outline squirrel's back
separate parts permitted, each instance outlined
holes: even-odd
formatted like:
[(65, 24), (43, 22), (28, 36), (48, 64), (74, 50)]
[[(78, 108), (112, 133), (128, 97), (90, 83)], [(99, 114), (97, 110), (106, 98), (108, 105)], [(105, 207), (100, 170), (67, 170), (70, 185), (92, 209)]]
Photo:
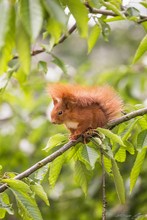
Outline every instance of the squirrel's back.
[(68, 102), (72, 102), (73, 103), (79, 107), (85, 107), (90, 106), (94, 104), (97, 104), (98, 106), (102, 111), (106, 117), (108, 122), (109, 121), (119, 116), (121, 112), (122, 108), (122, 101), (113, 88), (109, 86), (91, 87), (84, 87), (77, 85), (73, 85), (56, 84), (52, 85), (49, 85), (48, 90), (49, 93), (53, 99), (57, 99), (68, 100)]

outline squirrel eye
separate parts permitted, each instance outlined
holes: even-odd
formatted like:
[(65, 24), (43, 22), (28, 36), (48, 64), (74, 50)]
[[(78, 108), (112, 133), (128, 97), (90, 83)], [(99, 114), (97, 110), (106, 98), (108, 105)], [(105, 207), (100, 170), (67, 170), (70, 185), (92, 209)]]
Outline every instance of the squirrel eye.
[(58, 115), (61, 115), (62, 113), (62, 111), (60, 111), (59, 110)]

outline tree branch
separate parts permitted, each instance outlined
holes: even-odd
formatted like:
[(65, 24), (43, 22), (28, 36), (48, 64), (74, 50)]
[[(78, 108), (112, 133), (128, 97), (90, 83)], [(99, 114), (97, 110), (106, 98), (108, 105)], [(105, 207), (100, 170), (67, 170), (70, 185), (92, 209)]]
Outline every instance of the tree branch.
[[(93, 8), (90, 6), (88, 2), (86, 2), (85, 5), (88, 9), (91, 14), (99, 14), (109, 16), (115, 17), (119, 15), (110, 10), (101, 9)], [(147, 16), (140, 15), (139, 18), (140, 19), (136, 22), (139, 24), (143, 23), (143, 22), (147, 21)], [(123, 9), (121, 12), (127, 17), (129, 16), (128, 12)]]
[[(76, 23), (69, 29), (68, 34), (66, 34), (62, 35), (58, 43), (54, 44), (54, 46), (52, 47), (54, 47), (63, 42), (67, 39), (67, 37), (73, 33), (77, 26), (76, 27)], [(45, 48), (40, 49), (36, 50), (35, 50), (31, 52), (31, 56), (34, 56), (41, 53), (45, 52)], [(12, 60), (17, 59), (20, 57), (17, 55), (15, 55), (12, 59)]]
[(137, 110), (127, 114), (117, 119), (115, 119), (109, 122), (108, 123), (106, 127), (106, 128), (111, 129), (116, 126), (122, 123), (138, 116), (144, 116), (142, 115), (147, 114), (147, 108), (143, 108), (138, 110)]
[[(85, 5), (88, 8), (89, 12), (89, 13), (94, 14), (99, 14), (109, 16), (111, 16), (114, 17), (119, 15), (110, 10), (101, 9), (93, 8), (87, 3), (89, 2), (86, 2)], [(68, 34), (66, 34), (62, 35), (58, 43), (54, 44), (54, 46), (52, 47), (54, 47), (61, 43), (68, 38), (68, 36), (72, 34), (77, 27), (76, 23), (69, 29)], [(33, 56), (37, 55), (41, 53), (45, 52), (45, 48), (41, 48), (43, 49), (40, 49), (32, 51), (30, 55)], [(140, 24), (143, 22), (147, 21), (147, 16), (144, 16), (140, 15), (139, 20), (138, 19), (137, 23)], [(122, 10), (122, 13), (127, 17), (128, 17), (128, 13), (124, 10)], [(16, 56), (13, 56), (12, 60), (20, 58), (19, 57), (18, 55), (14, 55)]]
[[(20, 180), (31, 175), (33, 173), (42, 167), (51, 162), (55, 159), (61, 155), (69, 149), (74, 146), (78, 143), (82, 141), (82, 137), (80, 137), (75, 141), (70, 141), (62, 147), (50, 155), (46, 157), (40, 161), (35, 164), (34, 165), (23, 172), (17, 175), (14, 179)], [(127, 114), (119, 118), (109, 122), (107, 125), (107, 128), (110, 129), (111, 129), (116, 126), (122, 123), (138, 116), (144, 116), (142, 115), (147, 114), (147, 108), (142, 108), (144, 109), (137, 110)], [(7, 188), (7, 184), (4, 184), (0, 186), (0, 193), (6, 190)]]

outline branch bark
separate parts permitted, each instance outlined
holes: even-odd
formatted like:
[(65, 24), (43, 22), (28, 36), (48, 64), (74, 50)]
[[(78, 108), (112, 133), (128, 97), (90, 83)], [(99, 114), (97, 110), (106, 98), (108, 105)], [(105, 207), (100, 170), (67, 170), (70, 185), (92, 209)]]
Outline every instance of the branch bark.
[[(92, 8), (86, 1), (85, 6), (88, 8), (89, 12), (89, 13), (94, 14), (99, 14), (109, 16), (115, 17), (118, 16), (117, 14), (110, 10), (102, 9)], [(76, 23), (69, 29), (68, 34), (64, 34), (63, 37), (62, 35), (58, 43), (54, 44), (54, 46), (52, 47), (54, 47), (63, 42), (67, 39), (69, 35), (70, 35), (75, 31), (77, 27)], [(45, 52), (45, 48), (40, 49), (36, 50), (35, 50), (31, 52), (31, 56), (34, 56), (39, 54)], [(139, 20), (138, 19), (137, 23), (140, 24), (143, 22), (147, 21), (147, 16), (144, 16), (140, 15)], [(128, 13), (124, 10), (122, 10), (122, 14), (123, 12), (125, 16), (128, 17)], [(19, 57), (18, 55), (14, 55), (16, 56), (13, 56), (12, 60), (20, 58)]]
[[(62, 35), (58, 43), (54, 44), (54, 46), (52, 47), (54, 47), (61, 43), (65, 41), (69, 35), (70, 35), (75, 31), (77, 26), (76, 27), (76, 23), (69, 29), (68, 34), (66, 34)], [(39, 54), (45, 52), (45, 48), (40, 49), (36, 50), (35, 50), (31, 52), (31, 56), (34, 56)], [(17, 55), (15, 55), (12, 59), (12, 60), (17, 59), (20, 57)]]
[[(20, 180), (31, 175), (33, 173), (42, 167), (51, 162), (55, 159), (61, 155), (69, 149), (74, 146), (78, 143), (82, 141), (82, 137), (80, 137), (75, 141), (70, 141), (62, 147), (53, 153), (35, 164), (34, 165), (23, 172), (17, 175), (14, 179)], [(107, 126), (108, 129), (111, 129), (116, 126), (124, 122), (132, 119), (138, 116), (144, 116), (142, 115), (147, 114), (147, 108), (142, 108), (144, 109), (140, 109), (127, 114), (123, 116), (108, 123)], [(7, 184), (4, 184), (0, 186), (0, 193), (4, 192), (7, 188)]]

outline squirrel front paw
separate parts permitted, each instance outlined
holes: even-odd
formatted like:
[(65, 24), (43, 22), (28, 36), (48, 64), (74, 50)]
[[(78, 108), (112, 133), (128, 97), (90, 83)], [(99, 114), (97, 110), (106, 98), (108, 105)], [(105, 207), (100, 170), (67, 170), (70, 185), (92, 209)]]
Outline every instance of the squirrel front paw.
[(69, 137), (70, 140), (72, 141), (76, 141), (80, 136), (80, 134), (71, 134)]

